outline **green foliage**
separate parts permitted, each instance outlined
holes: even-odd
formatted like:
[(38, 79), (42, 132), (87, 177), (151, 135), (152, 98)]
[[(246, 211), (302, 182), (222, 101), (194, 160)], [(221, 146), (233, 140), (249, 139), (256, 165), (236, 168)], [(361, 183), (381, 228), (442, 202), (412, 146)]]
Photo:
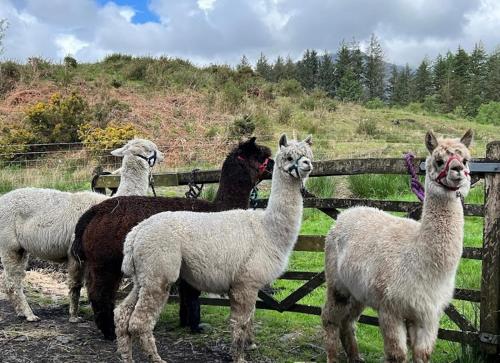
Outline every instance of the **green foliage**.
[(384, 175), (364, 174), (362, 175), (357, 175), (349, 176), (348, 180), (349, 184), (349, 189), (355, 197), (359, 198), (382, 199), (386, 199), (390, 197), (394, 197), (401, 196), (408, 193), (409, 189), (409, 179), (407, 176), (399, 175)]
[(293, 111), (292, 107), (289, 103), (285, 103), (281, 105), (280, 105), (278, 109), (278, 113), (277, 122), (282, 125), (287, 125), (289, 124), (291, 120), (293, 115)]
[(215, 199), (217, 192), (217, 186), (212, 184), (208, 185), (205, 185), (200, 196), (201, 199), (207, 200), (213, 202)]
[(97, 126), (102, 127), (106, 126), (111, 120), (118, 120), (122, 118), (132, 110), (129, 105), (116, 99), (106, 99), (103, 101), (95, 104), (92, 110), (94, 121)]
[(437, 95), (433, 94), (435, 95), (429, 95), (425, 97), (423, 102), (422, 105), (422, 109), (430, 113), (438, 113), (440, 110), (440, 106), (438, 100), (439, 102)]
[(364, 134), (370, 136), (374, 136), (378, 134), (379, 132), (377, 125), (375, 120), (371, 119), (364, 119), (359, 122), (356, 132), (359, 134)]
[(287, 79), (279, 82), (278, 86), (279, 92), (282, 96), (299, 96), (301, 95), (303, 91), (300, 82), (295, 79)]
[(368, 48), (365, 72), (365, 76), (367, 91), (367, 99), (380, 98), (384, 98), (384, 78), (385, 74), (384, 67), (383, 52), (379, 41), (375, 34), (371, 34), (370, 43)]
[(13, 158), (16, 153), (21, 153), (26, 152), (28, 148), (27, 144), (35, 143), (36, 139), (35, 135), (28, 129), (24, 127), (20, 126), (15, 126), (13, 127), (5, 127), (0, 134), (0, 159), (8, 160)]
[(336, 188), (336, 179), (333, 177), (312, 177), (307, 179), (306, 186), (307, 190), (315, 195), (320, 198), (331, 198), (334, 196)]
[(369, 109), (379, 109), (385, 107), (385, 103), (379, 98), (375, 98), (365, 102), (365, 107)]
[(32, 128), (38, 142), (44, 143), (59, 142), (73, 142), (78, 141), (78, 131), (79, 127), (90, 120), (91, 116), (88, 104), (79, 94), (73, 93), (65, 98), (59, 93), (54, 93), (48, 102), (39, 102), (27, 109), (25, 115), (25, 120)]
[(493, 101), (488, 103), (484, 104), (479, 107), (478, 113), (475, 119), (480, 123), (487, 124), (500, 125), (500, 102)]
[(245, 115), (241, 117), (234, 120), (230, 128), (230, 136), (235, 138), (239, 138), (245, 136), (251, 136), (254, 132), (256, 128), (256, 123), (254, 119), (251, 115)]
[(0, 63), (0, 97), (8, 92), (14, 88), (16, 83), (20, 80), (21, 74), (21, 68), (22, 67), (11, 61), (6, 61), (8, 62)]
[(63, 61), (66, 68), (77, 68), (78, 64), (76, 59), (68, 55), (69, 56), (64, 57), (64, 61)]
[(310, 96), (307, 96), (303, 97), (299, 105), (301, 109), (308, 111), (312, 111), (315, 109), (316, 105), (316, 98), (313, 97), (309, 95)]
[(245, 93), (238, 87), (234, 81), (229, 81), (224, 85), (223, 92), (223, 102), (226, 109), (233, 112), (240, 106), (244, 99)]
[(318, 55), (316, 51), (307, 49), (303, 56), (302, 60), (297, 63), (297, 78), (302, 85), (306, 90), (310, 90), (314, 89), (317, 85), (318, 80), (319, 64), (319, 60)]
[(137, 129), (130, 123), (121, 124), (116, 122), (110, 122), (105, 128), (95, 127), (88, 123), (81, 126), (78, 131), (79, 137), (87, 149), (88, 150), (94, 153), (99, 153), (103, 150), (110, 150), (121, 146), (126, 142), (135, 137), (140, 135)]

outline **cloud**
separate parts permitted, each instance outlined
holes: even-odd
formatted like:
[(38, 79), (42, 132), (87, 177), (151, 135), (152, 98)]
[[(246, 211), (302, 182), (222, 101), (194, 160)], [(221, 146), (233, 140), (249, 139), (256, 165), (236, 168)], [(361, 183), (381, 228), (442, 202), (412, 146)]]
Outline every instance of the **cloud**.
[[(41, 56), (58, 61), (69, 52), (80, 61), (96, 61), (110, 53), (117, 52), (139, 55), (164, 55), (188, 58), (198, 63), (223, 62), (236, 63), (244, 53), (254, 62), (262, 50), (271, 60), (280, 54), (298, 58), (306, 48), (335, 51), (342, 40), (356, 39), (364, 45), (374, 31), (380, 38), (388, 60), (400, 64), (416, 65), (426, 55), (433, 57), (448, 50), (455, 50), (459, 44), (469, 50), (481, 39), (489, 52), (500, 44), (500, 3), (496, 0), (381, 0), (377, 1), (361, 0), (170, 0), (149, 0), (147, 8), (135, 9), (133, 0), (122, 6), (112, 2), (85, 0), (1, 0), (0, 5), (0, 18), (7, 18), (10, 25), (5, 38), (5, 57), (22, 61), (31, 56)], [(149, 10), (149, 16), (142, 16), (153, 21), (135, 22), (135, 15)]]

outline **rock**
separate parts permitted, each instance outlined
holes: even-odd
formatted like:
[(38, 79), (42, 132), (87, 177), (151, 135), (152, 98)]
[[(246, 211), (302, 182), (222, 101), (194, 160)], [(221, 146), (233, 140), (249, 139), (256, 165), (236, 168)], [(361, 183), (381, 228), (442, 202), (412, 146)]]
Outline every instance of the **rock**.
[(71, 342), (73, 340), (72, 337), (62, 335), (64, 336), (57, 336), (56, 339), (59, 343), (63, 344), (67, 344)]
[(302, 334), (298, 332), (292, 332), (294, 333), (290, 333), (286, 334), (279, 338), (279, 341), (283, 343), (287, 343), (296, 339)]

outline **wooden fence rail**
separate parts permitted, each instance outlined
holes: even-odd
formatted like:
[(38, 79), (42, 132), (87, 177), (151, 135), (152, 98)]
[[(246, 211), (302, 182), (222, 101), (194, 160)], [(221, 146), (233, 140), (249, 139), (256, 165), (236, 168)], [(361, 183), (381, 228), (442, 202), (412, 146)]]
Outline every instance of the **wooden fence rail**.
[[(485, 205), (471, 204), (464, 204), (464, 212), (466, 216), (479, 216), (484, 217), (483, 247), (465, 247), (462, 258), (482, 260), (481, 290), (459, 288), (455, 290), (454, 298), (480, 304), (480, 323), (478, 329), (451, 304), (445, 312), (460, 330), (439, 329), (439, 338), (471, 345), (479, 345), (484, 352), (490, 355), (499, 354), (500, 338), (500, 140), (487, 145), (486, 158), (474, 159), (470, 166), (473, 177), (485, 179)], [(289, 280), (301, 280), (306, 282), (281, 301), (276, 300), (273, 296), (261, 291), (256, 306), (257, 308), (317, 315), (321, 312), (321, 307), (299, 304), (300, 300), (322, 285), (325, 281), (324, 272), (296, 271), (288, 271), (279, 278)], [(405, 160), (396, 158), (384, 159), (348, 159), (315, 162), (311, 177), (368, 174), (407, 174)], [(409, 213), (420, 207), (420, 203), (412, 202), (358, 199), (318, 198), (305, 198), (304, 208), (316, 208), (333, 218), (337, 217), (338, 210), (360, 205), (375, 207), (387, 211)], [(187, 185), (193, 178), (192, 172), (154, 174), (155, 186), (172, 186)], [(312, 236), (300, 235), (294, 251), (324, 252), (324, 236)], [(220, 175), (220, 170), (197, 171), (194, 176), (196, 183), (218, 183)], [(119, 176), (102, 176), (97, 180), (96, 187), (116, 187), (119, 182)], [(202, 304), (225, 306), (229, 304), (228, 299), (202, 298)], [(371, 325), (378, 325), (377, 317), (362, 315), (359, 322)], [(416, 159), (412, 162), (420, 174), (425, 174), (424, 159)], [(267, 206), (267, 199), (260, 199), (257, 204), (258, 209)]]

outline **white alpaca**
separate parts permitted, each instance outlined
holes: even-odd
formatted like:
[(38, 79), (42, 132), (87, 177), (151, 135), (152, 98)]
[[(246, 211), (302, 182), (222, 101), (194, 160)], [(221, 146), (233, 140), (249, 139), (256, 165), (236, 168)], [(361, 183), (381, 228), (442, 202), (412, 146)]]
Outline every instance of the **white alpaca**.
[(259, 289), (279, 277), (287, 266), (288, 259), (298, 236), (302, 215), (301, 185), (312, 169), (311, 158), (310, 137), (301, 142), (288, 142), (284, 134), (280, 140), (273, 173), (271, 193), (268, 206), (265, 210), (234, 210), (216, 213), (164, 212), (153, 216), (137, 225), (127, 236), (124, 247), (123, 272), (134, 278), (134, 288), (127, 297), (115, 310), (115, 319), (118, 350), (125, 361), (132, 362), (132, 337), (137, 335), (144, 350), (153, 362), (163, 362), (156, 349), (153, 330), (159, 314), (167, 300), (170, 286), (181, 276), (196, 289), (216, 293), (229, 292), (231, 308), (232, 350), (234, 361), (243, 363), (243, 349), (251, 337), (252, 318)]
[[(6, 292), (18, 315), (23, 316), (29, 321), (40, 320), (30, 308), (23, 291), (22, 284), (29, 255), (53, 262), (68, 262), (68, 277), (70, 292), (70, 321), (77, 321), (78, 302), (83, 276), (83, 268), (72, 257), (70, 249), (75, 227), (80, 216), (90, 207), (108, 198), (104, 195), (91, 192), (69, 193), (51, 189), (29, 188), (21, 188), (8, 193), (0, 197), (0, 257), (4, 268), (3, 281)], [(123, 157), (121, 172), (121, 181), (116, 195), (146, 195), (148, 190), (150, 165), (154, 164), (152, 156), (159, 161), (163, 160), (163, 155), (150, 140), (135, 139), (130, 141), (123, 147), (112, 151), (113, 155)]]
[(472, 133), (470, 129), (461, 140), (451, 139), (436, 140), (431, 131), (426, 134), (426, 146), (431, 154), (426, 161), (425, 197), (421, 222), (394, 216), (373, 208), (359, 207), (348, 209), (339, 215), (335, 226), (326, 238), (325, 255), (325, 269), (327, 285), (327, 300), (322, 313), (323, 326), (326, 332), (326, 343), (328, 362), (335, 362), (337, 358), (339, 335), (350, 362), (361, 361), (354, 333), (354, 324), (366, 305), (378, 310), (380, 327), (383, 335), (386, 362), (405, 362), (407, 358), (407, 333), (415, 362), (428, 362), (437, 337), (440, 316), (453, 297), (455, 275), (462, 252), (464, 219), (460, 196), (466, 197), (470, 187), (469, 166), (470, 154), (468, 148), (472, 139)]

